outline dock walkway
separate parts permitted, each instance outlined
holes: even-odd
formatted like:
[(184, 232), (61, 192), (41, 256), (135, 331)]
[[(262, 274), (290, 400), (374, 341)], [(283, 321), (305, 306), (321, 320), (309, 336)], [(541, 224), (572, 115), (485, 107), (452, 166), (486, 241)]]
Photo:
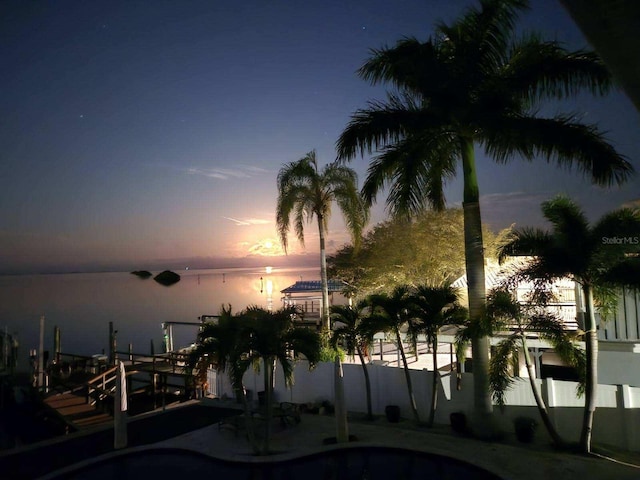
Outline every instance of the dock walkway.
[(85, 394), (70, 392), (55, 394), (45, 398), (44, 403), (58, 413), (66, 422), (79, 431), (106, 425), (112, 422), (112, 416), (105, 412), (100, 410), (88, 403)]

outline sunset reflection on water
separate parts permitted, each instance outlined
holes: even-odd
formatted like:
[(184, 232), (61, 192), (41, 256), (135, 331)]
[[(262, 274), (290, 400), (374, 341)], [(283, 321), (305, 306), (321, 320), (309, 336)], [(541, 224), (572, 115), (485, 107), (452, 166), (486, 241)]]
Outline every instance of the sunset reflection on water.
[[(110, 320), (117, 331), (118, 350), (123, 351), (132, 343), (134, 352), (148, 353), (152, 340), (158, 353), (162, 347), (162, 321), (198, 322), (200, 315), (218, 315), (222, 305), (231, 305), (233, 312), (237, 312), (250, 305), (276, 309), (281, 306), (280, 291), (299, 280), (302, 274), (308, 279), (319, 278), (318, 268), (261, 268), (189, 270), (178, 271), (182, 280), (169, 287), (164, 287), (151, 279), (141, 279), (127, 272), (46, 275), (0, 276), (0, 327), (16, 334), (20, 345), (19, 370), (28, 369), (27, 356), (29, 349), (38, 347), (40, 315), (45, 315), (44, 349), (51, 351), (53, 347), (53, 327), (60, 326), (62, 352), (89, 355), (108, 351), (108, 327)], [(196, 326), (185, 325), (174, 328), (174, 346), (189, 346), (195, 339)]]

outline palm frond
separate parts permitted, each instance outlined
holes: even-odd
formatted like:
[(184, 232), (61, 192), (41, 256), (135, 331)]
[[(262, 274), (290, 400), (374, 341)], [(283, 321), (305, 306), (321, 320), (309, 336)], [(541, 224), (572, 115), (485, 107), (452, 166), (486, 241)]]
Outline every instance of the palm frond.
[(635, 256), (633, 257), (628, 257), (605, 270), (599, 274), (598, 279), (601, 282), (611, 285), (623, 286), (635, 289), (640, 289), (640, 256)]
[[(344, 166), (333, 163), (323, 172), (324, 187), (323, 190), (328, 196), (320, 203), (325, 206), (330, 206), (331, 203), (330, 198), (334, 199), (338, 205), (343, 215), (347, 228), (351, 235), (354, 246), (357, 252), (360, 245), (362, 233), (369, 218), (369, 212), (360, 195), (357, 188), (357, 175), (353, 170)], [(322, 217), (328, 219), (330, 211)]]
[(486, 316), (491, 320), (494, 329), (498, 330), (502, 330), (509, 325), (517, 324), (521, 325), (523, 312), (521, 306), (507, 289), (497, 288), (491, 290), (487, 296)]
[(504, 407), (505, 403), (505, 394), (510, 389), (514, 382), (514, 378), (511, 371), (512, 363), (511, 358), (518, 353), (518, 345), (519, 339), (518, 335), (512, 335), (501, 341), (496, 347), (491, 359), (489, 369), (489, 384), (493, 399), (500, 407)]
[(575, 96), (584, 89), (594, 95), (604, 95), (609, 91), (612, 85), (612, 78), (610, 73), (596, 53), (584, 51), (568, 51), (557, 41), (543, 41), (536, 35), (530, 34), (515, 44), (512, 49), (509, 56), (509, 62), (505, 64), (500, 74), (506, 90), (512, 95), (528, 98), (531, 105), (544, 98), (561, 99)]
[(345, 161), (352, 159), (359, 153), (363, 155), (379, 149), (388, 144), (392, 144), (401, 140), (406, 136), (407, 132), (418, 131), (430, 126), (436, 127), (441, 124), (438, 117), (432, 113), (423, 110), (408, 96), (401, 97), (390, 95), (387, 102), (368, 102), (368, 108), (358, 110), (352, 115), (349, 123), (338, 139), (336, 145), (338, 160)]
[(450, 51), (453, 57), (459, 59), (466, 57), (467, 63), (461, 67), (466, 74), (477, 75), (483, 73), (482, 68), (494, 70), (504, 62), (515, 29), (515, 25), (520, 12), (528, 8), (528, 2), (524, 0), (509, 0), (505, 1), (485, 0), (480, 2), (479, 8), (474, 6), (468, 8), (465, 13), (449, 26), (441, 22), (436, 25), (437, 36), (445, 43), (444, 50)]
[(589, 233), (589, 224), (585, 214), (579, 206), (572, 200), (566, 196), (562, 195), (558, 195), (552, 199), (542, 203), (542, 212), (545, 217), (552, 225), (555, 232), (572, 240), (576, 240), (580, 237), (586, 237)]
[(387, 206), (393, 216), (397, 217), (414, 215), (428, 207), (441, 211), (445, 206), (444, 183), (455, 176), (457, 142), (445, 131), (433, 131), (428, 134), (421, 134), (419, 139), (412, 136), (384, 149), (382, 154), (373, 159), (368, 170), (368, 174), (362, 189), (362, 195), (367, 205), (371, 205), (378, 192), (386, 185), (390, 184), (387, 200)]
[(566, 330), (563, 322), (553, 315), (549, 314), (538, 314), (531, 317), (529, 327), (532, 331), (536, 331), (542, 339), (546, 340), (552, 345), (554, 350), (564, 362), (574, 368), (578, 376), (578, 380), (579, 384), (578, 389), (580, 395), (584, 390), (586, 375), (586, 359), (585, 352), (575, 342), (576, 339), (573, 333)]
[(400, 89), (408, 88), (424, 92), (425, 83), (430, 84), (438, 84), (438, 72), (440, 63), (438, 57), (438, 51), (430, 40), (423, 43), (414, 38), (404, 38), (396, 43), (392, 48), (385, 47), (380, 49), (371, 49), (370, 57), (357, 72), (360, 77), (371, 84), (390, 83)]
[(536, 255), (540, 252), (548, 250), (553, 243), (552, 236), (541, 229), (529, 228), (524, 228), (513, 231), (509, 239), (501, 245), (497, 247), (497, 252), (498, 258), (501, 263), (508, 257), (513, 256), (531, 256)]
[(529, 161), (541, 156), (549, 163), (555, 161), (560, 168), (574, 169), (588, 177), (594, 184), (606, 186), (623, 184), (633, 174), (633, 167), (624, 155), (619, 154), (595, 125), (588, 125), (578, 122), (570, 115), (559, 115), (553, 118), (542, 118), (521, 114), (516, 114), (490, 118), (490, 122), (484, 122), (478, 137), (485, 147), (486, 153), (500, 163), (506, 163), (516, 152)]

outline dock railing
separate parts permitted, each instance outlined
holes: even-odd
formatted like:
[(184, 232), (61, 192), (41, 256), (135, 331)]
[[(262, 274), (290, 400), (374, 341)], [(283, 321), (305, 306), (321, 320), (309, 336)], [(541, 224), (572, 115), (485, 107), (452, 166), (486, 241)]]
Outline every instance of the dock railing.
[(108, 397), (114, 397), (116, 387), (117, 371), (118, 367), (113, 367), (87, 382), (87, 395), (86, 393), (87, 403), (93, 406), (101, 402)]

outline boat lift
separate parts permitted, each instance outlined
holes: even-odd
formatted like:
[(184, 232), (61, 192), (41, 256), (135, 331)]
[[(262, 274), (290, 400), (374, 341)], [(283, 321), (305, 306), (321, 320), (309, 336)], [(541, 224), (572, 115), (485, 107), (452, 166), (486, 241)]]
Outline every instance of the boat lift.
[(220, 317), (216, 315), (203, 315), (199, 317), (198, 316), (199, 322), (173, 321), (162, 322), (163, 336), (163, 345), (165, 353), (174, 351), (173, 330), (173, 325), (187, 325), (198, 326), (200, 331), (204, 323), (217, 320)]

